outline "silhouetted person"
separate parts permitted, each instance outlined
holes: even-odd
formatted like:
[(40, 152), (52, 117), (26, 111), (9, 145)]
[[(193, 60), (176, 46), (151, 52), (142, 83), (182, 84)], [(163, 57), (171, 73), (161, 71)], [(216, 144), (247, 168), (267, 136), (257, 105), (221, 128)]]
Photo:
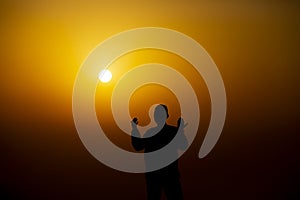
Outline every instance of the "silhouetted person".
[[(138, 151), (144, 150), (144, 153), (150, 152), (158, 150), (168, 144), (172, 141), (176, 134), (180, 134), (180, 145), (176, 146), (176, 149), (172, 150), (171, 154), (175, 154), (178, 156), (177, 150), (179, 149), (184, 150), (187, 146), (187, 141), (185, 136), (183, 132), (183, 129), (186, 125), (179, 128), (180, 123), (184, 123), (180, 117), (177, 122), (177, 127), (171, 126), (166, 124), (166, 120), (169, 116), (167, 106), (160, 104), (155, 108), (154, 115), (154, 119), (157, 125), (158, 126), (148, 129), (145, 134), (143, 139), (137, 128), (137, 118), (134, 118), (131, 123), (132, 125), (132, 144), (135, 150)], [(162, 195), (163, 190), (168, 200), (182, 200), (183, 196), (180, 181), (180, 176), (178, 168), (178, 160), (175, 161), (162, 169), (160, 169), (152, 172), (148, 172), (145, 174), (147, 191), (147, 200), (160, 200)], [(146, 154), (145, 155), (146, 168), (151, 164), (147, 159)]]

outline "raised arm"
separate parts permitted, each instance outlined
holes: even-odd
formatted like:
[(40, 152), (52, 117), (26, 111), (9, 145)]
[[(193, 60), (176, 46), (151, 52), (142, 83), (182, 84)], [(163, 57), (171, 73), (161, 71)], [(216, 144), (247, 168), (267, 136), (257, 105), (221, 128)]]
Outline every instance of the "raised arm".
[(188, 142), (186, 137), (184, 133), (184, 128), (189, 124), (187, 123), (185, 124), (183, 119), (181, 118), (179, 118), (177, 122), (177, 134), (179, 134), (180, 143), (178, 147), (178, 149), (183, 150), (185, 150), (188, 146)]
[(137, 118), (134, 118), (131, 122), (132, 129), (131, 136), (131, 141), (132, 145), (136, 151), (140, 151), (144, 149), (145, 148), (145, 144), (143, 143), (145, 143), (143, 138), (141, 138), (141, 135), (137, 127), (138, 122)]

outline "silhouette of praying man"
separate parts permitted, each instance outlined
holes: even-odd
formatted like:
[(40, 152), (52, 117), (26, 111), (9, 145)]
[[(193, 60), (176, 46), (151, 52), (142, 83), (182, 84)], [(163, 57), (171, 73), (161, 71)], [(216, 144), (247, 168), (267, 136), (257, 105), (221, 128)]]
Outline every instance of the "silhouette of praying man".
[[(144, 153), (152, 152), (158, 150), (168, 144), (172, 141), (176, 134), (180, 134), (180, 144), (171, 152), (178, 156), (177, 149), (183, 150), (187, 148), (188, 143), (183, 131), (183, 128), (188, 124), (184, 124), (183, 118), (179, 118), (177, 122), (177, 127), (171, 126), (165, 123), (168, 117), (169, 117), (167, 105), (159, 104), (161, 105), (156, 106), (154, 112), (154, 119), (157, 125), (156, 127), (151, 128), (145, 132), (143, 139), (137, 127), (138, 121), (136, 117), (131, 121), (132, 131), (131, 141), (133, 146), (136, 151), (144, 150)], [(181, 187), (179, 170), (178, 169), (178, 160), (174, 161), (174, 162), (163, 168), (155, 171), (145, 173), (146, 184), (147, 192), (147, 200), (160, 200), (163, 191), (168, 200), (183, 200), (183, 195)], [(146, 153), (145, 153), (145, 161), (146, 167), (152, 164), (147, 161)], [(182, 126), (180, 127), (181, 122)]]

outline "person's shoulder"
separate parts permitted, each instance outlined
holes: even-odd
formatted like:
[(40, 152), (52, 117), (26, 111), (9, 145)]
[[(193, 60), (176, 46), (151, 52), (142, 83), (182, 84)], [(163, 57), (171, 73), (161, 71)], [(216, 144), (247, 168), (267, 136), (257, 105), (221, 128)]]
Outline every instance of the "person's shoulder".
[(167, 124), (166, 123), (165, 128), (169, 130), (173, 130), (176, 131), (177, 129), (177, 127), (170, 125)]
[(157, 133), (157, 129), (158, 128), (154, 127), (149, 129), (145, 132), (144, 137), (145, 138), (150, 137), (156, 134)]

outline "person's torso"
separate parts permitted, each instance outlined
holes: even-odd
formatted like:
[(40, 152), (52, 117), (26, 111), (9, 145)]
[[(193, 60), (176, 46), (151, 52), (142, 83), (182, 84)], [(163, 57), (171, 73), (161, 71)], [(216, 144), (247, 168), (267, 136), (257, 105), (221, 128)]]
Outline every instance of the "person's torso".
[(158, 133), (151, 137), (145, 138), (145, 150), (144, 152), (146, 153), (158, 150), (170, 143), (175, 136), (177, 132), (177, 128), (166, 124)]
[[(151, 137), (147, 138), (143, 138), (145, 139), (145, 151), (143, 152), (147, 153), (155, 151), (160, 149), (164, 147), (170, 143), (176, 135), (177, 133), (177, 128), (166, 124), (159, 132)], [(179, 176), (178, 165), (178, 161), (176, 160), (167, 166), (163, 168), (153, 172), (150, 172), (150, 174), (160, 176)], [(148, 160), (146, 154), (145, 157), (146, 167), (152, 164), (150, 160), (149, 159)], [(172, 152), (168, 152), (177, 156), (177, 150), (177, 149), (172, 149)]]

